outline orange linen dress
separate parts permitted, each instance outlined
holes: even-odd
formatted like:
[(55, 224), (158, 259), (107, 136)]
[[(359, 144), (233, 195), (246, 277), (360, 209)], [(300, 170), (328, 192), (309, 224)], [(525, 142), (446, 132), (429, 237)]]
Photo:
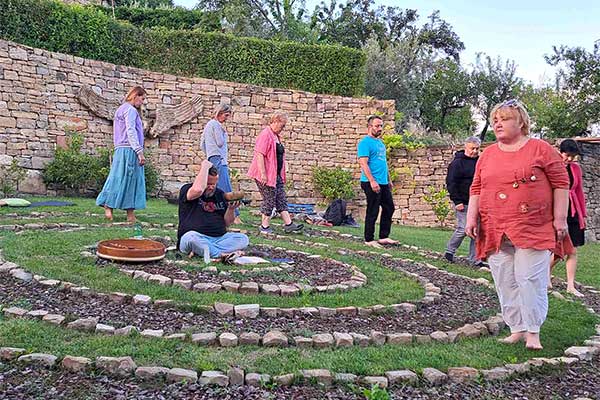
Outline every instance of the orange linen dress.
[(569, 178), (560, 155), (557, 150), (544, 141), (531, 138), (522, 148), (514, 152), (502, 151), (496, 143), (485, 149), (478, 161), (474, 178), (470, 191), (470, 196), (479, 195), (479, 204), (480, 224), (476, 246), (478, 258), (485, 259), (491, 254), (498, 252), (504, 235), (518, 248), (542, 250), (548, 250), (562, 254), (562, 246), (556, 244), (556, 236), (553, 224), (553, 189), (569, 189)]

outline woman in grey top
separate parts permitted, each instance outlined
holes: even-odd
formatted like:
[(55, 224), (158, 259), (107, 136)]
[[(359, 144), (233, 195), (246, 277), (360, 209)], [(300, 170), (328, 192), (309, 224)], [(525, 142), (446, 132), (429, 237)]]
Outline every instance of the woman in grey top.
[[(207, 158), (218, 170), (218, 179), (217, 188), (221, 189), (224, 193), (233, 192), (232, 188), (228, 166), (228, 135), (223, 125), (230, 117), (232, 113), (232, 107), (228, 104), (219, 104), (215, 110), (213, 118), (208, 121), (201, 136), (200, 145)], [(239, 216), (239, 210), (235, 209), (235, 224), (241, 223)]]

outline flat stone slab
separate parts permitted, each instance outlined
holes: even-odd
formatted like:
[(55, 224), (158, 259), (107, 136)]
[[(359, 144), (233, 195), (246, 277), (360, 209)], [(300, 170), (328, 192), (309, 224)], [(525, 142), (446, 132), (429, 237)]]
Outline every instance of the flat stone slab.
[(253, 319), (258, 317), (260, 312), (260, 308), (259, 304), (243, 304), (241, 305), (236, 305), (234, 308), (236, 317)]
[(219, 337), (219, 342), (220, 346), (225, 347), (234, 347), (238, 345), (238, 338), (235, 334), (226, 332), (222, 333)]
[(119, 336), (128, 336), (136, 332), (138, 332), (138, 329), (134, 326), (129, 325), (115, 330), (114, 335)]
[(468, 382), (474, 380), (479, 376), (479, 372), (477, 369), (469, 367), (452, 367), (448, 369), (448, 376), (451, 381), (459, 383)]
[(140, 294), (136, 294), (138, 295), (133, 296), (133, 300), (134, 304), (139, 304), (146, 305), (151, 303), (152, 299), (150, 296)]
[(138, 367), (135, 371), (135, 376), (140, 379), (145, 380), (154, 380), (165, 379), (167, 374), (171, 369), (164, 367), (160, 367), (144, 366), (142, 367)]
[(147, 337), (151, 337), (160, 338), (164, 336), (164, 330), (160, 329), (156, 330), (150, 329), (145, 329), (139, 334), (142, 336)]
[(8, 318), (19, 318), (25, 316), (29, 311), (25, 309), (18, 307), (13, 306), (11, 307), (6, 308), (3, 310), (3, 314)]
[(191, 339), (192, 343), (200, 345), (213, 345), (217, 343), (217, 336), (215, 332), (209, 332), (207, 333), (199, 333), (193, 334), (191, 335)]
[(108, 373), (112, 375), (123, 376), (127, 376), (133, 373), (137, 368), (137, 366), (131, 357), (127, 356), (128, 357), (97, 357), (95, 363), (97, 368), (105, 370)]
[(575, 357), (581, 360), (591, 360), (595, 354), (600, 350), (596, 347), (582, 346), (573, 346), (565, 350), (564, 354), (568, 357)]
[(325, 333), (321, 334), (316, 334), (312, 336), (313, 346), (316, 348), (324, 348), (331, 347), (334, 345), (335, 341), (333, 335), (332, 335), (328, 333)]
[(386, 371), (385, 375), (390, 385), (409, 383), (414, 383), (418, 382), (418, 375), (410, 370), (398, 370), (396, 371)]
[(320, 384), (322, 384), (326, 386), (330, 386), (333, 382), (333, 376), (332, 372), (326, 369), (312, 369), (308, 370), (301, 370), (300, 372), (304, 379), (309, 381), (313, 380)]
[(226, 387), (229, 385), (229, 377), (222, 372), (218, 371), (203, 371), (199, 380), (199, 383), (205, 385), (213, 385), (217, 386)]
[(431, 385), (440, 385), (447, 381), (448, 377), (446, 374), (434, 368), (424, 368), (423, 371), (423, 378)]
[(269, 332), (263, 336), (263, 346), (268, 347), (288, 347), (288, 337), (283, 333), (279, 331), (269, 331)]
[(95, 317), (90, 317), (86, 318), (81, 318), (67, 324), (67, 328), (77, 330), (90, 332), (94, 332), (99, 321), (99, 319)]
[(503, 380), (509, 377), (513, 372), (505, 368), (501, 367), (498, 367), (487, 370), (482, 370), (480, 371), (483, 378), (489, 381)]
[(180, 382), (191, 383), (195, 383), (198, 379), (198, 375), (196, 371), (187, 369), (177, 368), (173, 368), (168, 371), (167, 376), (167, 381), (170, 383)]
[(65, 321), (65, 317), (63, 315), (55, 314), (48, 314), (42, 317), (42, 321), (55, 325), (60, 325)]
[(214, 309), (217, 314), (224, 316), (233, 316), (234, 314), (234, 310), (235, 306), (233, 304), (225, 303), (215, 303), (214, 305)]
[(91, 359), (84, 357), (79, 357), (66, 355), (62, 360), (61, 363), (62, 368), (72, 372), (84, 372), (91, 368), (92, 363)]
[(245, 378), (245, 373), (243, 369), (235, 367), (232, 367), (228, 369), (227, 375), (229, 379), (229, 384), (232, 386), (241, 386), (244, 384)]
[(386, 377), (380, 376), (365, 376), (360, 379), (361, 382), (369, 386), (371, 386), (376, 385), (383, 389), (387, 388), (388, 386), (388, 381)]
[(354, 341), (352, 335), (351, 335), (347, 333), (334, 332), (333, 336), (335, 341), (335, 346), (338, 347), (349, 347), (354, 345)]
[(19, 356), (17, 361), (29, 364), (33, 364), (48, 367), (53, 367), (57, 362), (57, 357), (51, 354), (39, 353), (34, 353), (30, 354)]
[(244, 332), (239, 335), (239, 344), (244, 345), (259, 345), (261, 340), (261, 336), (257, 333), (251, 332)]
[(26, 353), (26, 349), (22, 348), (7, 347), (3, 347), (1, 348), (0, 349), (0, 360), (6, 361), (10, 361), (16, 359), (22, 355)]
[(245, 379), (246, 385), (251, 386), (260, 386), (264, 384), (268, 384), (271, 380), (271, 376), (267, 374), (249, 373), (247, 373)]

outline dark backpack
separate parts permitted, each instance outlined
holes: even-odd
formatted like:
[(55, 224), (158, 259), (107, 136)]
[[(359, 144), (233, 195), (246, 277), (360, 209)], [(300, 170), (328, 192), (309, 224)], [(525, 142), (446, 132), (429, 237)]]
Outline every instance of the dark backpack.
[(323, 218), (332, 224), (332, 225), (337, 226), (341, 225), (346, 217), (346, 210), (347, 204), (345, 200), (340, 199), (336, 199), (329, 205), (324, 214)]

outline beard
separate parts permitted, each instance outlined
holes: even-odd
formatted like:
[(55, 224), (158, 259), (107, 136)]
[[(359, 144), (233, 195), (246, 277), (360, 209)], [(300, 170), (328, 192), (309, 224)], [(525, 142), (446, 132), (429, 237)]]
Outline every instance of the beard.
[(372, 133), (373, 137), (377, 138), (381, 136), (382, 135), (382, 131), (376, 132), (378, 131), (373, 131)]

